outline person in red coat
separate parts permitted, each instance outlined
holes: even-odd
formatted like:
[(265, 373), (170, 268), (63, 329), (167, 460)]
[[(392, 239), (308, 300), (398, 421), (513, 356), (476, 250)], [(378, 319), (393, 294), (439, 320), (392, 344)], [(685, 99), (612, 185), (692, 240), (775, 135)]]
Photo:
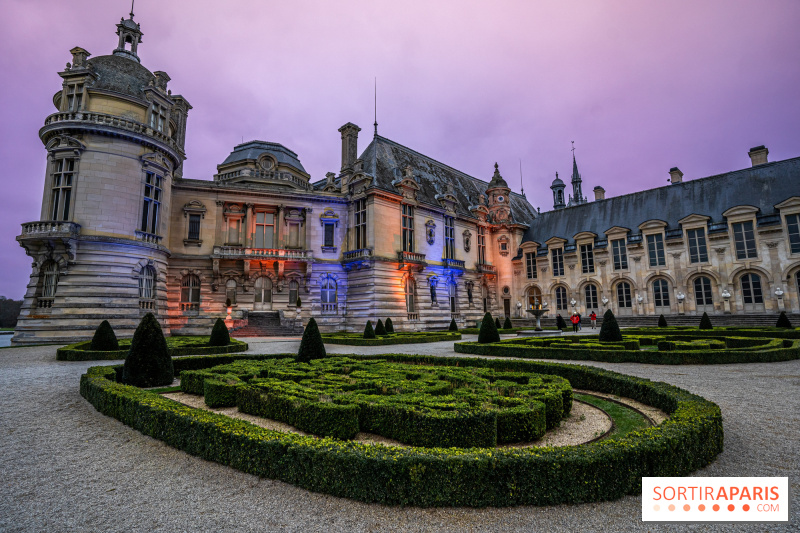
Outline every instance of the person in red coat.
[(571, 321), (573, 325), (573, 332), (577, 332), (578, 330), (578, 325), (580, 321), (580, 319), (577, 314), (578, 313), (573, 313), (571, 317)]
[(595, 329), (596, 325), (597, 316), (595, 312), (593, 311), (590, 315), (590, 317), (592, 329)]

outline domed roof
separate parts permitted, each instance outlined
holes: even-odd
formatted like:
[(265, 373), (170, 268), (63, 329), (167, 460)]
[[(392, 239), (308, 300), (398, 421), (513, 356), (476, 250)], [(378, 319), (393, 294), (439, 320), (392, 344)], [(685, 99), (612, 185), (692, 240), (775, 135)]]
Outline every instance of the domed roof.
[(495, 167), (494, 174), (489, 184), (488, 188), (490, 189), (495, 187), (499, 187), (508, 188), (507, 182), (503, 179), (499, 172), (498, 164), (496, 162)]
[(290, 166), (304, 173), (307, 173), (299, 160), (297, 154), (280, 144), (258, 140), (254, 140), (235, 146), (233, 151), (220, 166), (241, 161), (250, 160), (257, 160), (264, 154), (268, 154), (275, 158), (278, 164)]
[(558, 177), (558, 173), (556, 173), (556, 177), (553, 181), (550, 188), (565, 187), (565, 183), (561, 180)]
[(106, 55), (88, 59), (88, 61), (93, 67), (98, 79), (93, 88), (113, 91), (141, 99), (145, 98), (144, 89), (156, 79), (149, 70), (136, 61), (124, 57), (112, 55)]

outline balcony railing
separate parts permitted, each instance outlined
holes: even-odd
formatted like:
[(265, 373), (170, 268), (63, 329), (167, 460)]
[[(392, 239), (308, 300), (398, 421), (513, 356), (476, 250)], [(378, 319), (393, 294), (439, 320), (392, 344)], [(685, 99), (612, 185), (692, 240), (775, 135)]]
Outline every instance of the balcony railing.
[(337, 304), (335, 303), (322, 303), (321, 305), (321, 309), (323, 314), (333, 315), (337, 314)]
[(195, 302), (182, 302), (181, 301), (180, 306), (181, 311), (199, 311), (199, 303)]
[(234, 171), (218, 174), (214, 178), (220, 181), (224, 181), (242, 177), (251, 177), (262, 180), (279, 181), (284, 181), (292, 183), (305, 190), (309, 190), (312, 186), (307, 181), (302, 179), (287, 172), (266, 171), (247, 169), (241, 169)]
[(145, 232), (139, 230), (135, 230), (135, 234), (136, 240), (142, 241), (147, 243), (156, 244), (160, 244), (163, 237), (161, 236)]
[(407, 316), (408, 320), (413, 321), (418, 321), (419, 319), (419, 314), (417, 313), (408, 313)]
[(139, 304), (139, 308), (143, 310), (147, 310), (151, 311), (155, 309), (155, 302), (154, 300), (144, 299), (140, 299)]
[(450, 268), (464, 270), (465, 268), (465, 261), (455, 259), (443, 258), (442, 261), (445, 267)]
[(49, 309), (53, 307), (54, 298), (46, 298), (40, 297), (36, 299), (36, 308), (41, 309)]
[(174, 140), (165, 133), (152, 128), (148, 125), (128, 118), (102, 113), (81, 111), (83, 112), (61, 112), (52, 114), (45, 119), (45, 126), (48, 126), (64, 122), (82, 123), (112, 127), (118, 129), (148, 136), (154, 138), (179, 152), (183, 151)]
[(22, 224), (22, 238), (32, 238), (46, 236), (50, 237), (59, 236), (77, 236), (80, 232), (81, 227), (78, 223), (63, 221), (36, 221)]
[(425, 259), (425, 254), (403, 251), (397, 252), (398, 256), (398, 261), (403, 263), (426, 264)]
[(308, 250), (273, 249), (253, 248), (248, 248), (224, 246), (214, 246), (214, 255), (226, 258), (238, 258), (271, 259), (301, 261), (309, 261), (313, 259), (313, 252)]
[(496, 274), (497, 272), (497, 267), (495, 266), (483, 263), (477, 263), (476, 268), (478, 272), (483, 273)]
[(362, 260), (367, 259), (372, 256), (372, 249), (364, 248), (345, 252), (343, 254), (343, 260), (346, 262)]

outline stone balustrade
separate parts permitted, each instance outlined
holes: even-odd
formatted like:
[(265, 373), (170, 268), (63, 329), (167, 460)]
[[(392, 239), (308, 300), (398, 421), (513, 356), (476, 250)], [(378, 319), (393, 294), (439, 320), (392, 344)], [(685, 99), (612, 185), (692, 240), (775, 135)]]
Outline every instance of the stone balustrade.
[(242, 258), (265, 259), (272, 259), (298, 261), (310, 261), (314, 258), (311, 250), (278, 249), (248, 248), (228, 246), (215, 246), (213, 250), (213, 255), (223, 258)]
[(152, 128), (148, 125), (129, 118), (103, 113), (84, 111), (79, 112), (59, 112), (49, 115), (45, 120), (45, 127), (61, 123), (78, 123), (105, 126), (151, 137), (165, 144), (171, 148), (181, 153), (184, 151), (171, 137), (165, 133)]
[(36, 221), (22, 224), (22, 238), (35, 238), (45, 236), (76, 236), (80, 233), (81, 225), (74, 222), (62, 221)]

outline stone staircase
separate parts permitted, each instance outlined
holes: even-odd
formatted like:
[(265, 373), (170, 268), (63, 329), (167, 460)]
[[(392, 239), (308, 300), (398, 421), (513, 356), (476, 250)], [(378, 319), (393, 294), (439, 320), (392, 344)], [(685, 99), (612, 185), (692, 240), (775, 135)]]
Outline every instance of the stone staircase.
[[(761, 313), (763, 314), (710, 315), (712, 325), (723, 327), (752, 327), (775, 326), (779, 315), (775, 313)], [(621, 327), (657, 327), (659, 316), (616, 316), (618, 323)], [(698, 326), (702, 315), (664, 315), (669, 326)], [(512, 324), (516, 327), (535, 326), (535, 321), (528, 319), (512, 319)], [(800, 327), (800, 313), (787, 313), (787, 316), (794, 327)], [(555, 317), (542, 318), (541, 323), (543, 327), (555, 327)], [(583, 326), (590, 325), (588, 315), (582, 315), (582, 322)], [(569, 319), (569, 313), (561, 313), (568, 326), (571, 326)], [(602, 316), (598, 314), (598, 327), (602, 322)]]
[[(270, 311), (258, 312), (250, 311), (248, 314), (248, 324), (242, 327), (232, 329), (230, 333), (234, 338), (247, 337), (291, 336), (299, 336), (303, 334), (303, 329), (302, 325), (290, 325), (281, 323), (281, 317), (279, 311)], [(287, 322), (295, 322), (291, 320)]]

